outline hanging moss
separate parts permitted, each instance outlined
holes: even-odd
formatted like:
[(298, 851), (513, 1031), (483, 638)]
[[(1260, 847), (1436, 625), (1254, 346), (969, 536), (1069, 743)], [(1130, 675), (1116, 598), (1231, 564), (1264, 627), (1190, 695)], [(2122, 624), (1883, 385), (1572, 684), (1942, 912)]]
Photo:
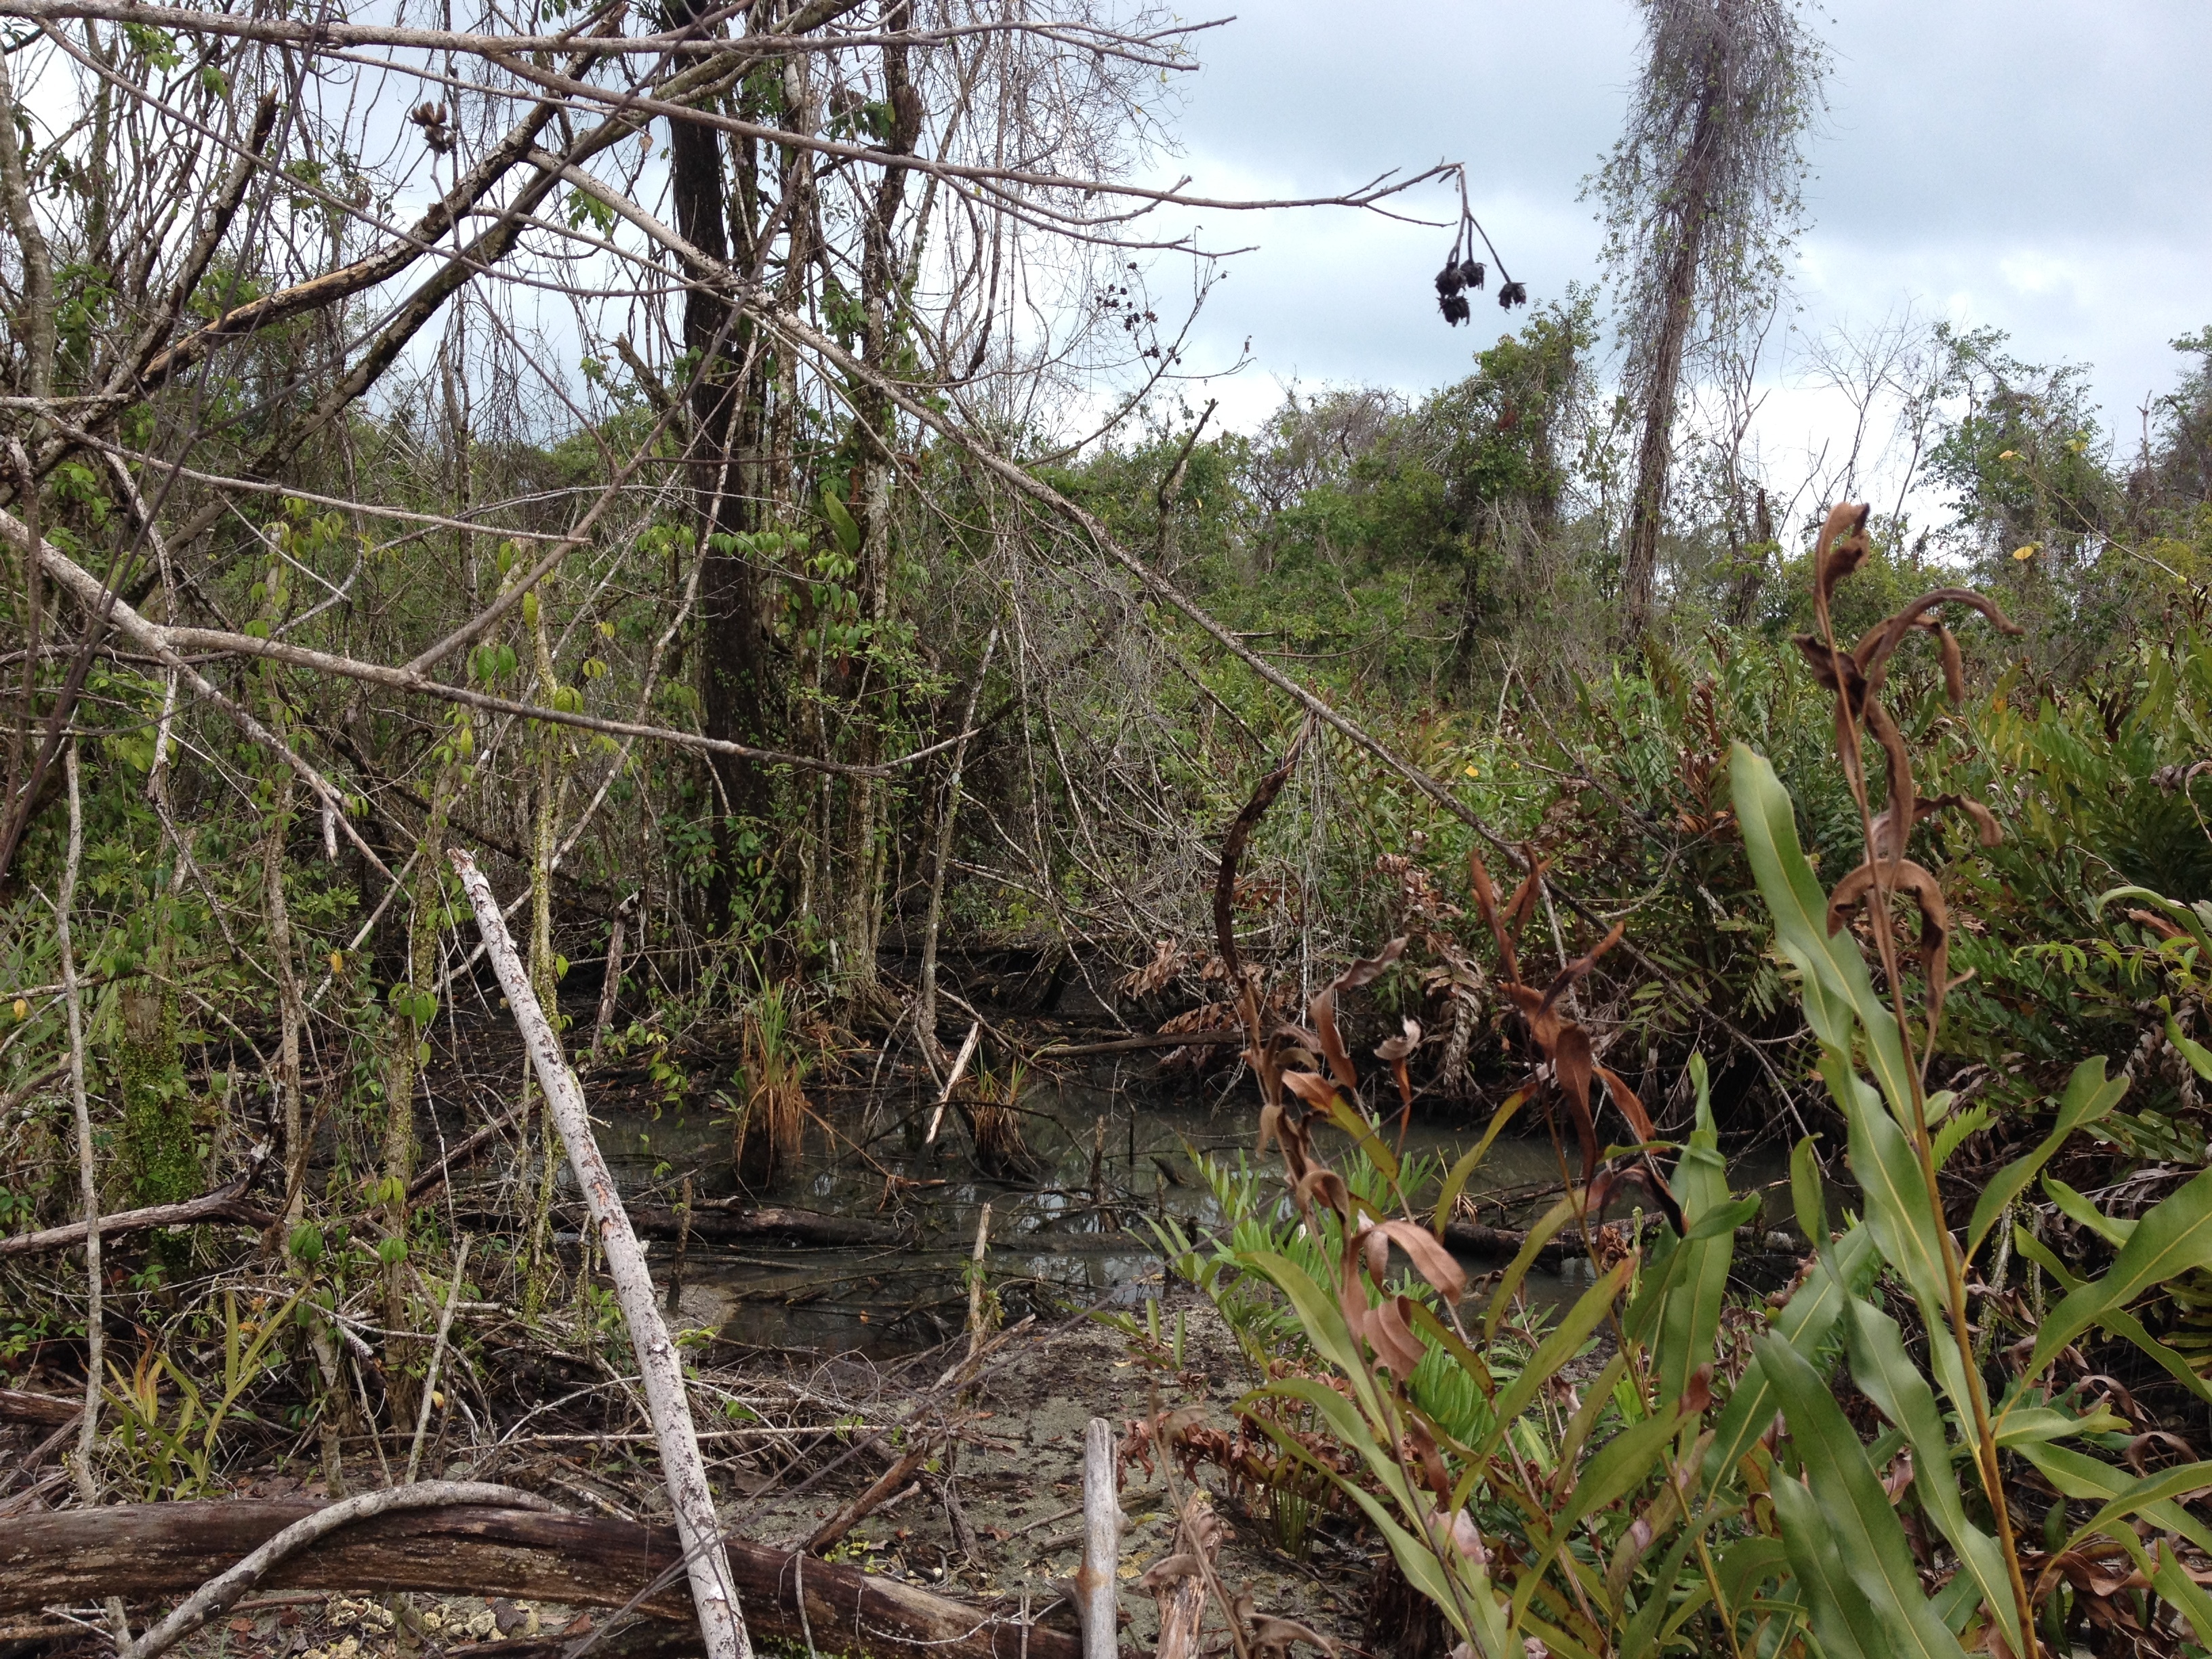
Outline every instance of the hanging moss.
[(123, 1100), (122, 1158), (132, 1199), (140, 1205), (174, 1202), (196, 1195), (203, 1189), (203, 1170), (194, 1133), (193, 1113), (179, 1046), (174, 996), (134, 987), (125, 989), (120, 998), (114, 1050), (116, 1074)]

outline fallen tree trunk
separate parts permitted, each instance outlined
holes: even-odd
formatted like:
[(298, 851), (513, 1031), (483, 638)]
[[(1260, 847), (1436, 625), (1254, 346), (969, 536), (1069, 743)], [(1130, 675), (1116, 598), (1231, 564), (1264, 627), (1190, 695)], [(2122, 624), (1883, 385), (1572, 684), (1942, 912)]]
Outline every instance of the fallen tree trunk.
[[(845, 1217), (785, 1207), (742, 1206), (733, 1200), (699, 1200), (692, 1206), (690, 1230), (693, 1240), (714, 1243), (779, 1243), (817, 1246), (894, 1246), (912, 1241), (912, 1230), (892, 1222), (868, 1217)], [(629, 1209), (633, 1229), (641, 1236), (675, 1238), (682, 1232), (683, 1217), (671, 1207), (637, 1205)]]
[[(701, 1644), (672, 1528), (501, 1508), (459, 1507), (366, 1519), (272, 1568), (263, 1586), (362, 1593), (410, 1590), (527, 1598), (591, 1607), (622, 1607), (638, 1596), (639, 1613), (690, 1627), (682, 1634), (694, 1654)], [(300, 1501), (233, 1501), (118, 1506), (43, 1514), (16, 1521), (0, 1537), (0, 1614), (118, 1595), (138, 1601), (185, 1596), (317, 1508)], [(811, 1559), (797, 1568), (793, 1553), (732, 1538), (726, 1549), (731, 1576), (757, 1630), (799, 1640), (809, 1631), (823, 1650), (890, 1655), (926, 1646), (939, 1659), (1081, 1659), (1078, 1639), (1046, 1626), (1030, 1625), (840, 1564)]]
[(82, 1400), (58, 1397), (0, 1387), (0, 1418), (54, 1425), (73, 1422), (82, 1409)]
[[(251, 1170), (222, 1186), (192, 1200), (103, 1215), (99, 1224), (102, 1240), (111, 1240), (119, 1234), (160, 1228), (228, 1221), (257, 1228), (272, 1226), (278, 1218), (245, 1197), (253, 1173)], [(85, 1223), (81, 1222), (0, 1239), (0, 1256), (50, 1252), (84, 1244), (88, 1232)]]
[[(1517, 1255), (1528, 1241), (1528, 1233), (1522, 1230), (1496, 1228), (1455, 1218), (1446, 1224), (1443, 1242), (1451, 1250), (1470, 1255), (1510, 1258)], [(1787, 1234), (1747, 1226), (1735, 1230), (1737, 1247), (1765, 1254), (1796, 1257), (1803, 1253), (1799, 1243)], [(1547, 1269), (1556, 1267), (1564, 1259), (1584, 1257), (1588, 1250), (1582, 1232), (1574, 1229), (1565, 1229), (1540, 1247), (1534, 1259), (1535, 1266)]]
[(1130, 1036), (1077, 1044), (1048, 1043), (1031, 1054), (1031, 1060), (1059, 1059), (1146, 1050), (1222, 1045), (1246, 1042), (1246, 1033), (1240, 1028), (1225, 1027)]

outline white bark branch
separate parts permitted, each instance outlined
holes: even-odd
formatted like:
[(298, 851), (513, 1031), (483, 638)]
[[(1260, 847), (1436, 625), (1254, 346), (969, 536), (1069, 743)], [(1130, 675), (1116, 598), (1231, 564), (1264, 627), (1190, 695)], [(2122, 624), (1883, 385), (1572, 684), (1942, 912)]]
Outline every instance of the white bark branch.
[(608, 1167), (594, 1139), (582, 1091), (520, 961), (489, 881), (465, 850), (455, 848), (449, 856), (477, 916), (493, 967), (530, 1054), (551, 1124), (560, 1135), (600, 1240), (610, 1278), (631, 1336), (708, 1659), (751, 1659), (750, 1644), (723, 1548), (721, 1528), (696, 1439), (680, 1360), (664, 1323), (647, 1265)]
[(285, 1528), (231, 1567), (207, 1582), (137, 1640), (123, 1647), (118, 1659), (153, 1659), (211, 1619), (220, 1615), (277, 1565), (332, 1532), (376, 1516), (404, 1510), (471, 1504), (555, 1511), (555, 1506), (536, 1495), (502, 1486), (484, 1483), (433, 1481), (383, 1489), (334, 1503)]

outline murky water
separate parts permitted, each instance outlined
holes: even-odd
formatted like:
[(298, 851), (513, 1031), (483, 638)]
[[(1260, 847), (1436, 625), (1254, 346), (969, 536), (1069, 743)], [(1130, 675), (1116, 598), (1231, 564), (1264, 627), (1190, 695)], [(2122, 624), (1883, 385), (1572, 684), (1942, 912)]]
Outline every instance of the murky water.
[[(691, 1243), (686, 1260), (684, 1317), (719, 1327), (727, 1340), (761, 1346), (886, 1354), (939, 1341), (963, 1325), (968, 1304), (965, 1279), (981, 1206), (990, 1204), (988, 1280), (1011, 1316), (1056, 1306), (1137, 1305), (1158, 1289), (1161, 1264), (1147, 1221), (1171, 1219), (1192, 1233), (1221, 1229), (1226, 1218), (1193, 1160), (1250, 1155), (1257, 1115), (1249, 1103), (1164, 1096), (1156, 1086), (1115, 1087), (1111, 1079), (1032, 1088), (1019, 1103), (1029, 1174), (1000, 1180), (980, 1170), (958, 1109), (945, 1112), (933, 1141), (924, 1143), (933, 1101), (817, 1091), (802, 1167), (756, 1200), (844, 1216), (878, 1216), (905, 1224), (901, 1242), (878, 1247), (793, 1248)], [(645, 1114), (608, 1111), (600, 1142), (626, 1191), (666, 1203), (687, 1171), (699, 1199), (739, 1195), (728, 1115), (715, 1112)], [(1561, 1170), (1552, 1141), (1540, 1133), (1496, 1141), (1468, 1190), (1491, 1225), (1521, 1225), (1557, 1195)], [(1480, 1139), (1487, 1117), (1456, 1117), (1419, 1106), (1404, 1150), (1441, 1170)], [(1583, 1283), (1572, 1262), (1561, 1273), (1533, 1275), (1528, 1294), (1549, 1300), (1576, 1291)], [(1771, 1182), (1785, 1170), (1760, 1159), (1735, 1175), (1737, 1187)], [(1325, 1157), (1349, 1142), (1326, 1130)], [(653, 1246), (658, 1274), (672, 1247)], [(1272, 1175), (1279, 1167), (1273, 1152), (1259, 1164)]]

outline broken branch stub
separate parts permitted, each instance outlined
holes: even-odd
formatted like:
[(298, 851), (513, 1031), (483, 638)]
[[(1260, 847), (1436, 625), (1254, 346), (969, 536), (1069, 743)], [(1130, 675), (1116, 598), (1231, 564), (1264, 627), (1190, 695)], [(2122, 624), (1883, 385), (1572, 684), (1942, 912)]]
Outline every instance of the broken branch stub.
[(1086, 1426), (1083, 1473), (1084, 1553), (1075, 1582), (1085, 1659), (1118, 1659), (1118, 1576), (1121, 1534), (1124, 1518), (1118, 1502), (1117, 1459), (1115, 1431), (1107, 1419), (1091, 1418)]
[(750, 1659), (750, 1644), (723, 1552), (721, 1529), (696, 1440), (680, 1361), (663, 1321), (647, 1265), (610, 1170), (595, 1142), (581, 1090), (532, 987), (488, 880), (465, 850), (455, 848), (449, 856), (474, 908), (494, 969), (530, 1054), (551, 1123), (561, 1138), (599, 1236), (611, 1279), (631, 1337), (708, 1659)]

